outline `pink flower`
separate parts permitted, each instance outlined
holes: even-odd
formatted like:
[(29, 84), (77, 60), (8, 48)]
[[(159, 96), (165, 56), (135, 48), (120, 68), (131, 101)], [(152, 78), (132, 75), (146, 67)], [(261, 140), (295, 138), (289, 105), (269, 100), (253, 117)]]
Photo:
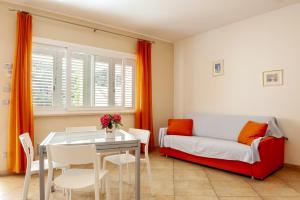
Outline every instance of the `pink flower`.
[(119, 114), (114, 114), (112, 118), (114, 122), (119, 123), (121, 122), (121, 115)]

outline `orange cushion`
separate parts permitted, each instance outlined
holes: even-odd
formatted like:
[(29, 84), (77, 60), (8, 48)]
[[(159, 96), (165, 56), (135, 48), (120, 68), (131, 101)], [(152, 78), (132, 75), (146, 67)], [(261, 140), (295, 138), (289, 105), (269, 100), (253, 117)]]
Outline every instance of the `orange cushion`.
[(193, 120), (191, 119), (169, 119), (168, 121), (168, 125), (167, 134), (170, 135), (179, 135), (188, 136), (192, 136), (193, 124)]
[(257, 138), (259, 137), (263, 137), (264, 136), (266, 131), (268, 127), (268, 124), (266, 123), (259, 123), (252, 121), (248, 121), (243, 128), (240, 133), (238, 138), (238, 142), (243, 144), (250, 145), (251, 145), (252, 141)]

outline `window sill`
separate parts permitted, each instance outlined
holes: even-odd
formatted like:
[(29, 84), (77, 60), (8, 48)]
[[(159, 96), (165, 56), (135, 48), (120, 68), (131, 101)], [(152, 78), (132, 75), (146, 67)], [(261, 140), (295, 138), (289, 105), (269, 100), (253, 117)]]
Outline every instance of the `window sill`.
[(78, 110), (76, 111), (35, 111), (34, 113), (34, 117), (48, 117), (54, 116), (85, 116), (96, 115), (100, 115), (108, 113), (112, 114), (117, 113), (125, 115), (130, 114), (134, 114), (135, 112), (135, 110), (129, 110), (111, 111), (104, 111), (106, 110), (98, 111), (100, 110), (92, 111), (86, 111)]

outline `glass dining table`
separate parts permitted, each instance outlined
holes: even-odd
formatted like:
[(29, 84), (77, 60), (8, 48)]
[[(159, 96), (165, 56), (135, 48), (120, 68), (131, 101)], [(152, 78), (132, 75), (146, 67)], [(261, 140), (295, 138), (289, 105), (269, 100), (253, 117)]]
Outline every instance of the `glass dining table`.
[(96, 146), (97, 152), (103, 152), (135, 150), (135, 197), (136, 200), (140, 200), (140, 140), (137, 139), (132, 135), (123, 130), (117, 130), (113, 137), (107, 137), (104, 130), (99, 131), (87, 131), (67, 133), (65, 132), (50, 132), (48, 136), (43, 140), (39, 147), (39, 165), (40, 174), (39, 178), (40, 190), (40, 200), (45, 200), (45, 177), (44, 160), (47, 154), (46, 150), (46, 146), (50, 144), (53, 145), (74, 145), (95, 144)]

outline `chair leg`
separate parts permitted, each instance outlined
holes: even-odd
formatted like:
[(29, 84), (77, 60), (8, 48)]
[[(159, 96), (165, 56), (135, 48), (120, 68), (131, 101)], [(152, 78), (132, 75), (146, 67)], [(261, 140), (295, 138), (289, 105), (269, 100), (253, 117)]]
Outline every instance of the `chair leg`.
[(22, 197), (23, 195), (23, 200), (26, 200), (28, 195), (29, 186), (31, 177), (31, 172), (27, 171), (25, 176), (24, 183), (23, 193)]
[(69, 189), (66, 189), (64, 188), (66, 192), (65, 199), (67, 200), (71, 199), (68, 197), (70, 196), (70, 192)]
[[(66, 168), (62, 168), (61, 170), (61, 174), (64, 174), (65, 173), (67, 169)], [(64, 197), (66, 194), (66, 190), (67, 189), (63, 188), (63, 193)]]
[(131, 182), (131, 174), (129, 168), (129, 163), (127, 163), (127, 167), (128, 181), (129, 185)]
[(119, 165), (119, 200), (122, 200), (122, 192), (123, 194), (122, 190), (123, 192), (122, 183), (122, 178), (123, 180), (122, 175), (122, 165)]
[[(132, 178), (131, 174), (132, 170), (130, 170), (131, 168), (129, 166), (129, 171), (126, 172), (128, 172), (129, 184), (133, 184), (132, 183), (131, 176)], [(128, 164), (127, 165), (128, 167)]]
[(48, 179), (47, 184), (45, 198), (47, 200), (49, 200), (50, 195), (51, 191), (52, 184), (53, 170), (54, 169), (50, 170), (52, 169), (48, 169), (48, 177), (47, 181)]
[(150, 161), (148, 160), (146, 160), (147, 170), (148, 174), (149, 186), (151, 195), (153, 195), (152, 182), (152, 174), (150, 165)]
[(101, 179), (100, 182), (100, 190), (101, 194), (104, 194), (105, 192), (106, 185), (106, 181), (103, 179)]
[[(51, 185), (51, 191), (52, 193), (55, 192), (55, 187), (52, 183)], [(52, 182), (53, 182), (55, 177), (54, 172), (52, 174)]]
[(99, 189), (99, 184), (96, 183), (95, 186), (95, 200), (100, 200)]
[(110, 194), (111, 196), (110, 189), (110, 180), (108, 175), (106, 175), (105, 180), (105, 186), (106, 196), (106, 200), (110, 200), (111, 198)]
[[(101, 180), (101, 192), (104, 193), (104, 188), (106, 188), (106, 181)], [(106, 170), (106, 161), (107, 160), (103, 159), (103, 164), (102, 169), (105, 170)]]
[(65, 199), (68, 200), (69, 200), (69, 190), (65, 189), (64, 189), (66, 192)]
[(71, 200), (72, 198), (71, 192), (72, 194), (71, 189), (67, 189), (67, 193), (66, 198), (67, 200)]
[(106, 168), (106, 161), (107, 160), (103, 159), (103, 170), (107, 169)]
[(99, 162), (98, 160), (100, 171), (102, 167), (102, 156), (99, 152), (97, 156), (99, 157)]

